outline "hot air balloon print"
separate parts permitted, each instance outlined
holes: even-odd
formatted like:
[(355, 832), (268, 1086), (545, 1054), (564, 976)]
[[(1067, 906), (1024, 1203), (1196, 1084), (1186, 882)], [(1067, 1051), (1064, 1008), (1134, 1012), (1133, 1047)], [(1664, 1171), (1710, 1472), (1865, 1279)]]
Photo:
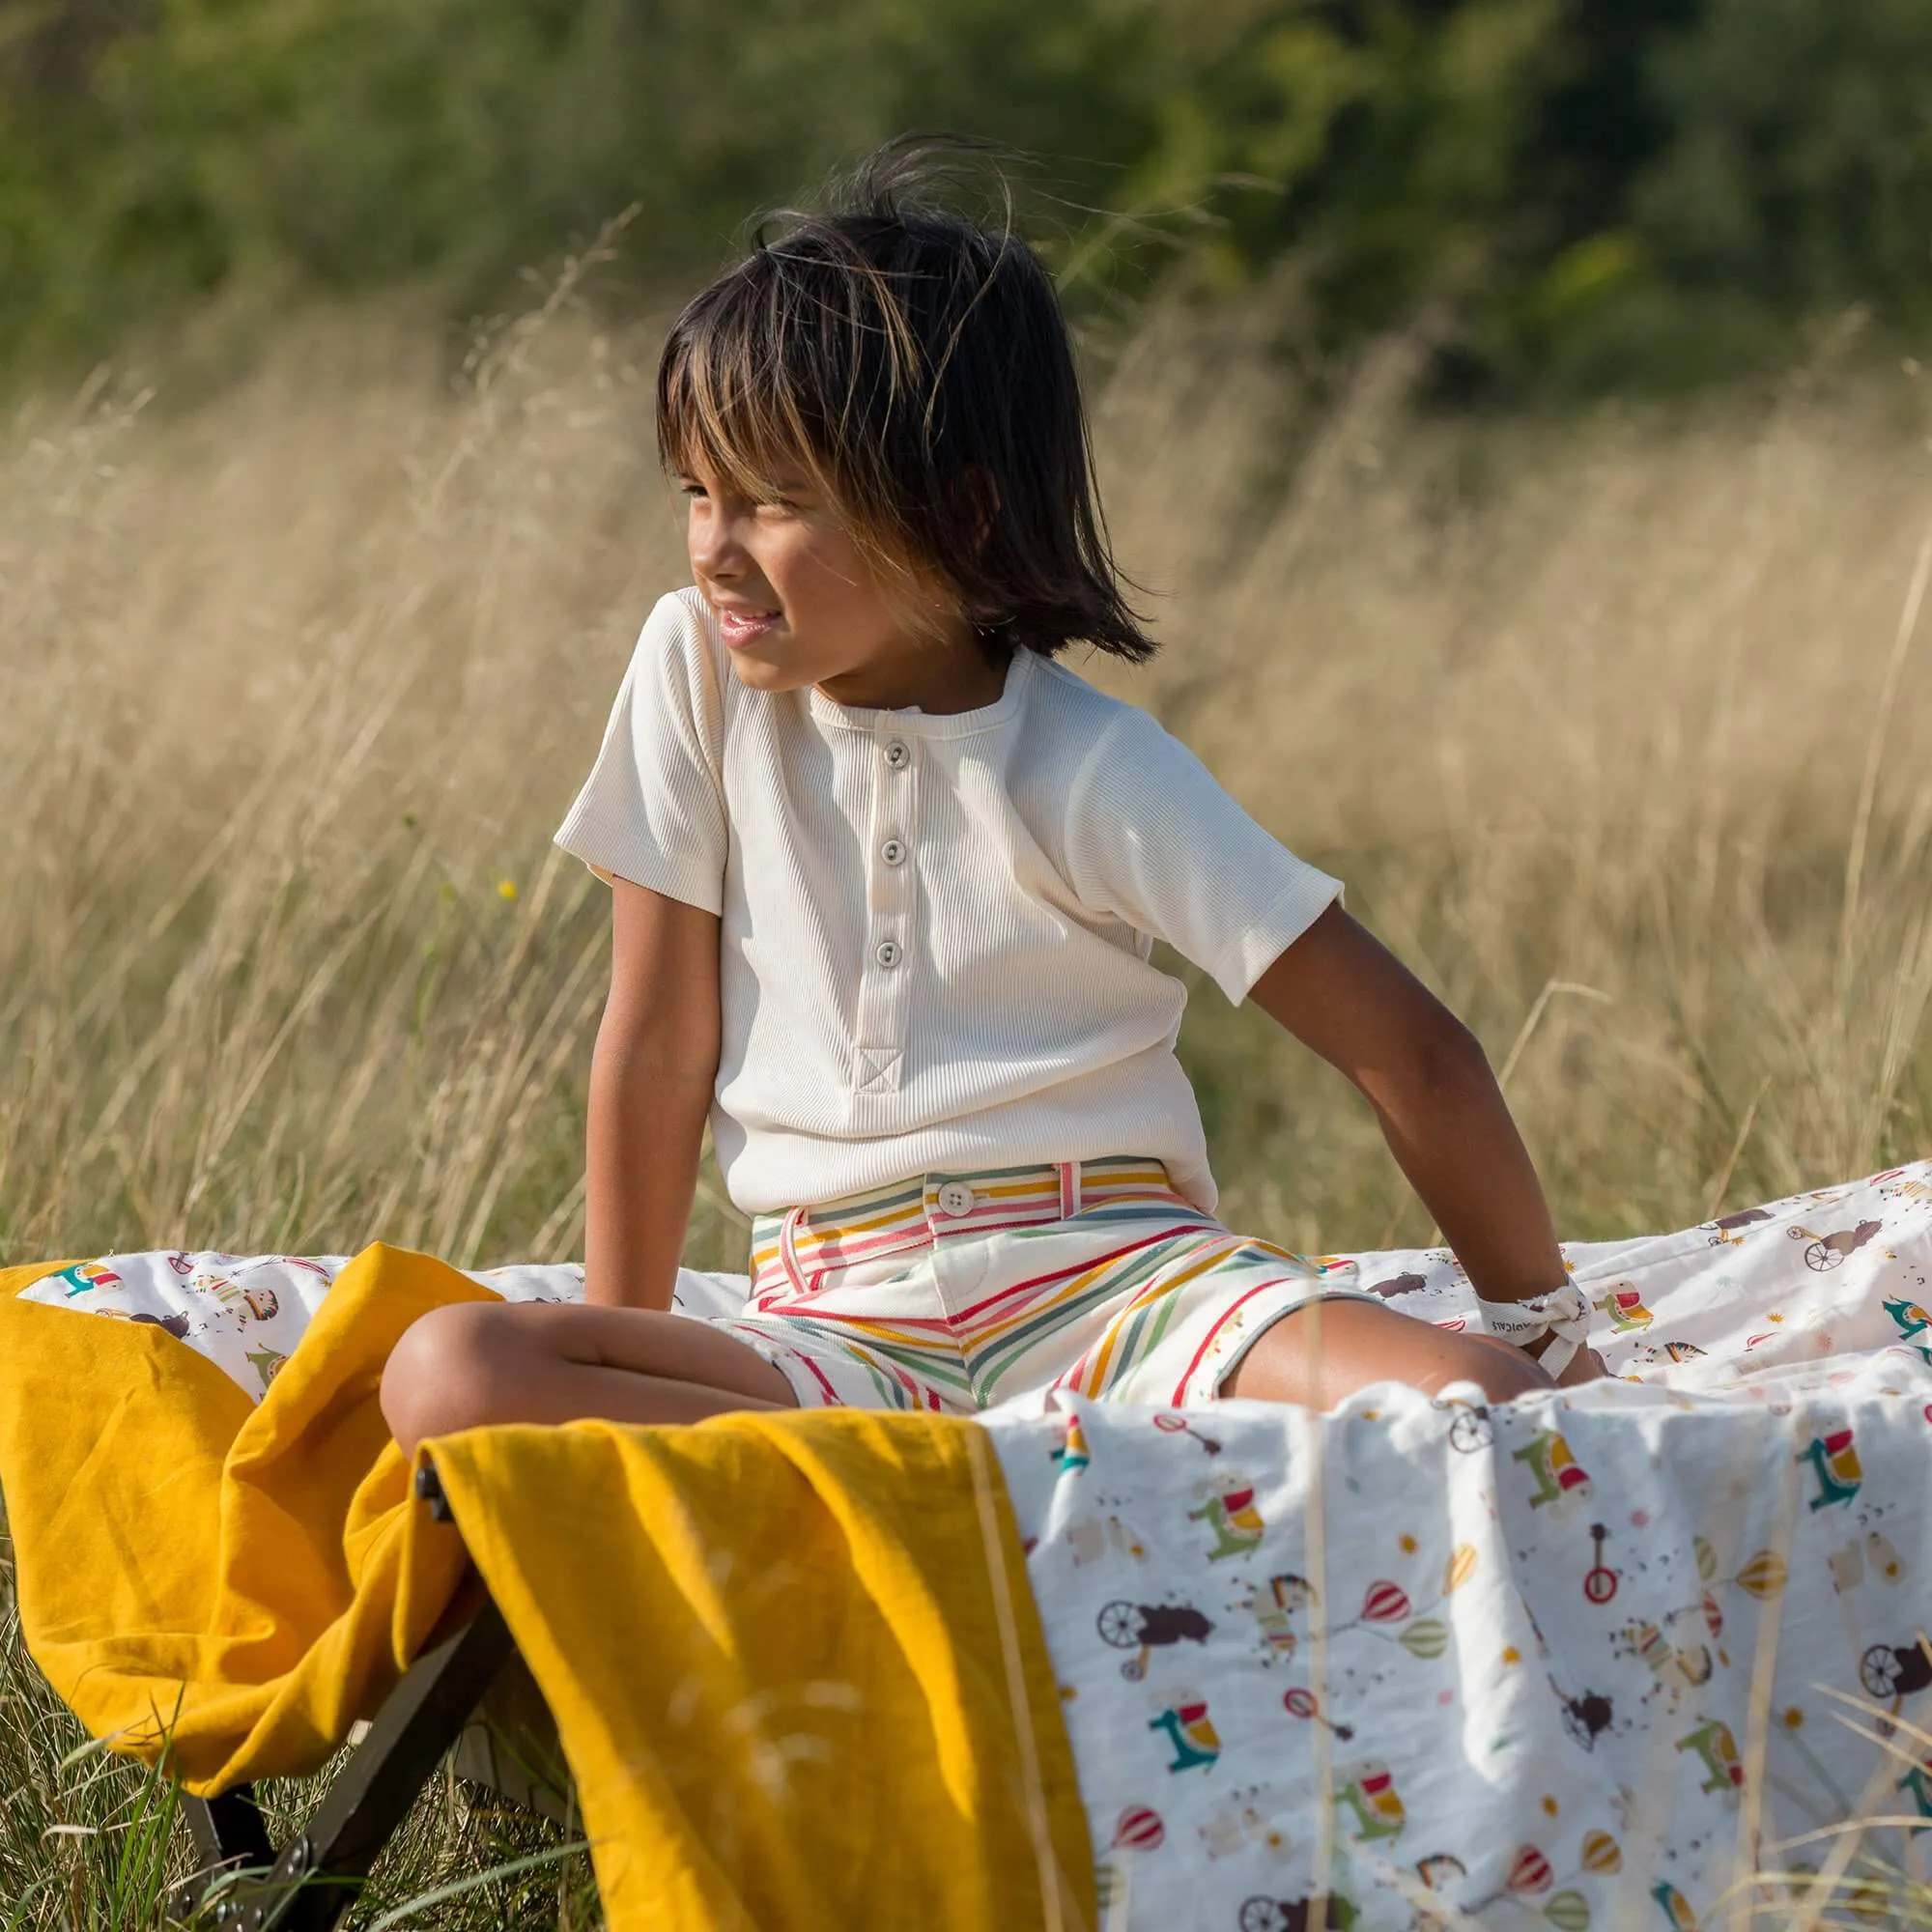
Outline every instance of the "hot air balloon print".
[(1610, 1875), (1620, 1870), (1623, 1862), (1620, 1848), (1611, 1834), (1600, 1830), (1593, 1830), (1585, 1834), (1580, 1848), (1580, 1863), (1583, 1870), (1596, 1875)]
[(1504, 1875), (1502, 1888), (1484, 1898), (1464, 1907), (1464, 1911), (1473, 1918), (1480, 1918), (1492, 1907), (1508, 1899), (1522, 1904), (1549, 1890), (1556, 1881), (1554, 1869), (1546, 1854), (1534, 1844), (1523, 1843), (1514, 1854)]
[(1144, 1804), (1134, 1804), (1123, 1808), (1117, 1819), (1111, 1842), (1111, 1848), (1150, 1851), (1158, 1847), (1165, 1838), (1165, 1827), (1160, 1815), (1151, 1807)]
[(1518, 1894), (1533, 1894), (1548, 1889), (1554, 1881), (1554, 1872), (1548, 1858), (1535, 1845), (1523, 1844), (1515, 1855), (1505, 1878), (1507, 1891)]
[(1396, 1639), (1412, 1655), (1423, 1661), (1433, 1661), (1444, 1653), (1449, 1643), (1449, 1632), (1444, 1624), (1434, 1618), (1420, 1618), (1408, 1625)]
[(1749, 1595), (1761, 1601), (1776, 1597), (1784, 1589), (1788, 1577), (1788, 1567), (1783, 1557), (1768, 1548), (1755, 1553), (1740, 1570), (1733, 1580)]
[(1370, 1624), (1383, 1624), (1401, 1621), (1409, 1616), (1411, 1609), (1409, 1599), (1400, 1586), (1390, 1580), (1378, 1580), (1371, 1584), (1366, 1594), (1359, 1621)]

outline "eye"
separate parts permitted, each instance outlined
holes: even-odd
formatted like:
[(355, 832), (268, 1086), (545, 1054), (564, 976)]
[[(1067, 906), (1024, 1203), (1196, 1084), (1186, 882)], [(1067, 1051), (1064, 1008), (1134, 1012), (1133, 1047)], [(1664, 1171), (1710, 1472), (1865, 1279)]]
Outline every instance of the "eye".
[(689, 477), (679, 478), (677, 486), (680, 494), (688, 499), (700, 499), (708, 496), (705, 487)]

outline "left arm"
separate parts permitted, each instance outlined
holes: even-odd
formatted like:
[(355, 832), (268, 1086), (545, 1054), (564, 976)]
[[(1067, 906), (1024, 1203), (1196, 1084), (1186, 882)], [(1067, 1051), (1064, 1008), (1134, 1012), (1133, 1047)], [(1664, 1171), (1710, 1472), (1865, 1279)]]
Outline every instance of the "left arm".
[[(1451, 1245), (1482, 1299), (1499, 1302), (1522, 1300), (1562, 1286), (1567, 1278), (1549, 1211), (1535, 1171), (1479, 1041), (1414, 976), (1339, 905), (1331, 905), (1261, 974), (1249, 996), (1289, 1032), (1349, 1078), (1375, 1110), (1390, 1151)], [(1581, 1350), (1559, 1378), (1567, 1384), (1603, 1372), (1590, 1350)]]

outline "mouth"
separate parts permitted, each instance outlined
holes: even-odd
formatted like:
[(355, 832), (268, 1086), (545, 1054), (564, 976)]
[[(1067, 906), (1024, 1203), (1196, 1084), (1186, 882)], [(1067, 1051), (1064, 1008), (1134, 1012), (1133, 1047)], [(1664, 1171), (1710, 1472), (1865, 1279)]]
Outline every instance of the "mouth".
[(721, 633), (728, 647), (739, 650), (782, 623), (782, 614), (780, 611), (742, 607), (719, 607), (717, 612)]

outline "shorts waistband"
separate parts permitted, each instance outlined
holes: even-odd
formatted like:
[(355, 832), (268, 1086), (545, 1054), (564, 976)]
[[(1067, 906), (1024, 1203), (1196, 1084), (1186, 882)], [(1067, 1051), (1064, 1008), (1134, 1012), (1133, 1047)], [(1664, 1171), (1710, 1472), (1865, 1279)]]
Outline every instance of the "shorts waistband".
[(1037, 1225), (1065, 1218), (1112, 1201), (1160, 1200), (1191, 1213), (1192, 1206), (1177, 1193), (1163, 1162), (1153, 1157), (1122, 1155), (1024, 1167), (933, 1172), (836, 1201), (754, 1217), (752, 1245), (753, 1294), (781, 1279), (797, 1293), (809, 1293), (810, 1273), (922, 1248), (937, 1238)]

